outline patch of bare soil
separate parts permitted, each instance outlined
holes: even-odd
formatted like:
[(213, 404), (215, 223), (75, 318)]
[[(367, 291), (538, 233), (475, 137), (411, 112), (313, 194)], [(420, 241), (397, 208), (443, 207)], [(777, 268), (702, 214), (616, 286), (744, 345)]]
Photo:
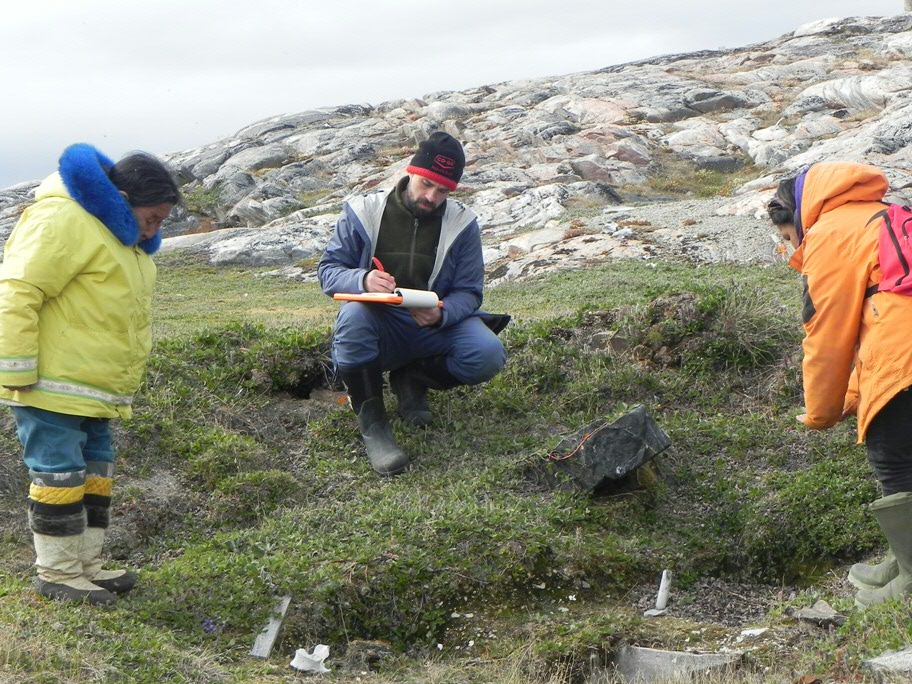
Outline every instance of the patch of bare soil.
[[(739, 582), (720, 578), (704, 578), (686, 587), (677, 587), (672, 580), (665, 616), (688, 620), (707, 627), (718, 626), (728, 635), (723, 642), (727, 646), (741, 650), (761, 648), (791, 656), (803, 641), (834, 629), (832, 621), (820, 622), (802, 617), (803, 609), (793, 607), (802, 590), (794, 586), (774, 586)], [(848, 567), (835, 569), (812, 586), (804, 588), (801, 604), (809, 604), (821, 599), (829, 605), (840, 599), (852, 599), (856, 590), (846, 579)], [(654, 608), (659, 586), (639, 585), (629, 592), (624, 603), (635, 610), (644, 612)], [(777, 616), (777, 611), (790, 602), (793, 604)]]
[[(796, 594), (797, 590), (793, 587), (779, 587), (735, 582), (719, 578), (704, 578), (687, 587), (675, 587), (673, 581), (666, 609), (667, 615), (702, 623), (733, 627), (747, 627), (762, 623), (772, 609)], [(655, 608), (658, 586), (638, 585), (628, 595), (628, 604), (641, 612)]]

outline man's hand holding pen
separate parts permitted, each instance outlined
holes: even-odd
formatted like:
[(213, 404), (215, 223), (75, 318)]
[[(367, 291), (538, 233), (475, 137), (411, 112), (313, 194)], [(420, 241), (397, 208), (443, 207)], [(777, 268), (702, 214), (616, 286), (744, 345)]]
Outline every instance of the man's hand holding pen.
[(369, 271), (365, 277), (364, 286), (365, 292), (392, 293), (396, 287), (396, 282), (394, 277), (385, 271), (381, 262), (375, 256), (372, 260), (375, 268)]
[[(369, 271), (365, 278), (364, 286), (366, 292), (392, 293), (396, 287), (395, 279), (391, 274), (387, 273), (380, 260), (376, 257), (372, 257), (372, 262), (375, 268)], [(442, 318), (442, 310), (438, 307), (430, 308), (409, 308), (408, 310), (417, 324), (422, 327), (438, 325)]]

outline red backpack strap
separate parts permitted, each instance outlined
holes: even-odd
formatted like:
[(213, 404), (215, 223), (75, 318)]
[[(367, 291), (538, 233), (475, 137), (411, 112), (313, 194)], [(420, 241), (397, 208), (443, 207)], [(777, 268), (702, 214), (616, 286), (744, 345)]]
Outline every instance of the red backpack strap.
[[(868, 228), (871, 224), (879, 219), (886, 220), (890, 206), (888, 203), (884, 203), (885, 207), (877, 211), (865, 224), (865, 228)], [(866, 288), (864, 298), (866, 299), (879, 291), (880, 284), (878, 283)]]

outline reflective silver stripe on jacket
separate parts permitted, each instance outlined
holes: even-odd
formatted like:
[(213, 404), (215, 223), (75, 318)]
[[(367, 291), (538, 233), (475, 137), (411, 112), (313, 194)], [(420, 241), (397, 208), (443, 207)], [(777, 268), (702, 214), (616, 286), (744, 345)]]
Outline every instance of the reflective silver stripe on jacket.
[(132, 397), (117, 395), (95, 388), (56, 381), (44, 379), (39, 379), (36, 385), (36, 389), (53, 393), (91, 399), (118, 406), (132, 405)]
[(12, 372), (27, 371), (31, 371), (36, 369), (38, 365), (37, 358), (0, 358), (0, 371)]

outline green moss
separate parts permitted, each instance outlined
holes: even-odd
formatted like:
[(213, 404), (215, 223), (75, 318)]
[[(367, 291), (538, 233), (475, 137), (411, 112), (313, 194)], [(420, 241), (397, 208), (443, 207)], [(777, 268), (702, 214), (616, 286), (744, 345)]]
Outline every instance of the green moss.
[(707, 198), (718, 196), (730, 196), (733, 191), (746, 183), (762, 175), (763, 169), (753, 166), (745, 156), (743, 167), (735, 171), (727, 172), (699, 167), (676, 158), (663, 160), (661, 172), (649, 178), (648, 185), (653, 191), (677, 197), (692, 196)]
[(219, 204), (219, 196), (220, 188), (217, 186), (207, 189), (201, 185), (191, 189), (182, 191), (184, 204), (189, 212), (206, 216), (215, 216), (215, 211)]

